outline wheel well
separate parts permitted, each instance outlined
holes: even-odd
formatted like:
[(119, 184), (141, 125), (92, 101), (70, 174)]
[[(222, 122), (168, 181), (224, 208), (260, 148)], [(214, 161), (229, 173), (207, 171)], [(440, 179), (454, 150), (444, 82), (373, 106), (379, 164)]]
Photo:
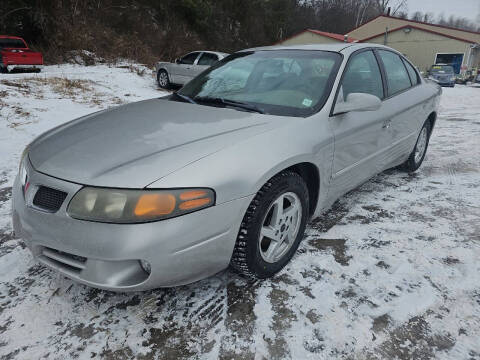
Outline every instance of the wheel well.
[(430, 134), (431, 134), (435, 125), (436, 120), (437, 116), (436, 112), (432, 112), (428, 117), (427, 119), (430, 123)]
[(161, 67), (163, 68), (159, 68), (157, 71), (157, 79), (158, 77), (158, 76), (161, 71), (165, 71), (167, 74), (168, 76), (168, 72), (165, 68)]
[(308, 189), (310, 202), (309, 206), (310, 206), (309, 212), (310, 216), (314, 213), (317, 203), (319, 194), (320, 180), (319, 172), (317, 166), (311, 163), (303, 162), (292, 166), (284, 170), (289, 170), (293, 171), (297, 173), (302, 177), (306, 184)]

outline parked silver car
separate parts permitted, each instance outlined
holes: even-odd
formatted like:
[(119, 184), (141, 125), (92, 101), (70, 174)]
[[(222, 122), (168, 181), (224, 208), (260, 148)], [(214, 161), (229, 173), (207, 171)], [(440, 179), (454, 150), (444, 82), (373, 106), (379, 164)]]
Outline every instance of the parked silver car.
[(163, 88), (168, 88), (172, 85), (183, 85), (220, 60), (226, 57), (228, 54), (220, 52), (204, 51), (195, 51), (197, 52), (192, 52), (178, 59), (171, 63), (167, 62), (158, 62), (155, 67), (156, 78), (159, 86)]
[(303, 237), (307, 221), (329, 207), (336, 199), (385, 169), (398, 166), (407, 171), (415, 171), (422, 163), (436, 119), (441, 89), (438, 85), (423, 80), (409, 61), (396, 51), (378, 44), (343, 44), (279, 46), (246, 50), (234, 54), (216, 64), (172, 95), (126, 105), (88, 115), (51, 130), (37, 138), (25, 150), (13, 188), (13, 222), (16, 235), (23, 238), (28, 247), (40, 262), (84, 284), (111, 290), (141, 290), (189, 283), (211, 275), (229, 266), (250, 277), (265, 278), (274, 275), (290, 261)]

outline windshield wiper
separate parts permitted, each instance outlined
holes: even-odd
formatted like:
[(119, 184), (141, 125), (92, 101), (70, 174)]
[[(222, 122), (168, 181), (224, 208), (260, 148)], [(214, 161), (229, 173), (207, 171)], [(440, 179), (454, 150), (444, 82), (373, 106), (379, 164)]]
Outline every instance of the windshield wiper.
[(177, 92), (175, 92), (172, 94), (188, 102), (193, 104), (197, 104), (196, 101), (195, 101), (191, 98), (185, 95), (180, 94)]
[(200, 97), (198, 96), (194, 98), (194, 101), (206, 103), (218, 104), (222, 104), (226, 106), (229, 106), (238, 108), (246, 110), (263, 114), (265, 114), (265, 111), (257, 106), (252, 104), (233, 100), (221, 98), (222, 97)]

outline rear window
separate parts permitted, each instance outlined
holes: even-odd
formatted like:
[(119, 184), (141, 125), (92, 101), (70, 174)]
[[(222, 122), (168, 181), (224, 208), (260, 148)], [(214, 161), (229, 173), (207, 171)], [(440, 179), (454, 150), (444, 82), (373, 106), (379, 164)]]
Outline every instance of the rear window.
[(203, 53), (199, 60), (197, 64), (200, 65), (206, 65), (210, 66), (214, 64), (219, 60), (217, 55), (215, 54), (207, 53)]
[(14, 39), (2, 38), (4, 39), (0, 39), (0, 49), (3, 48), (26, 48), (26, 46), (24, 42), (22, 40), (18, 39)]
[(431, 72), (434, 73), (444, 73), (453, 74), (454, 72), (454, 70), (452, 66), (448, 65), (434, 65), (433, 67), (432, 65)]
[(410, 63), (405, 60), (404, 59), (404, 63), (406, 67), (409, 74), (412, 85), (416, 85), (419, 83), (419, 79), (416, 71)]
[(378, 52), (382, 61), (384, 65), (387, 81), (388, 89), (388, 93), (390, 96), (409, 88), (411, 85), (410, 78), (404, 64), (400, 57), (396, 54), (392, 52), (383, 50), (379, 50)]

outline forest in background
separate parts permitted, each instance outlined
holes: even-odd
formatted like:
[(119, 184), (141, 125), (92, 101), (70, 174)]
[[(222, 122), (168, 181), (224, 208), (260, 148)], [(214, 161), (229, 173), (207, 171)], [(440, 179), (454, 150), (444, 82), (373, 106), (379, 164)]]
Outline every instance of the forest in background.
[[(307, 28), (343, 34), (374, 17), (387, 12), (399, 17), (407, 17), (406, 0), (2, 0), (2, 10), (0, 14), (0, 34), (23, 36), (34, 48), (43, 51), (46, 63), (56, 63), (70, 60), (74, 50), (87, 50), (109, 61), (120, 58), (126, 58), (152, 65), (158, 59), (170, 60), (192, 50), (205, 49), (232, 52), (243, 48), (273, 44)], [(411, 16), (416, 20), (432, 22), (478, 31), (474, 24), (465, 19), (455, 17), (434, 19), (432, 15), (418, 12)]]

